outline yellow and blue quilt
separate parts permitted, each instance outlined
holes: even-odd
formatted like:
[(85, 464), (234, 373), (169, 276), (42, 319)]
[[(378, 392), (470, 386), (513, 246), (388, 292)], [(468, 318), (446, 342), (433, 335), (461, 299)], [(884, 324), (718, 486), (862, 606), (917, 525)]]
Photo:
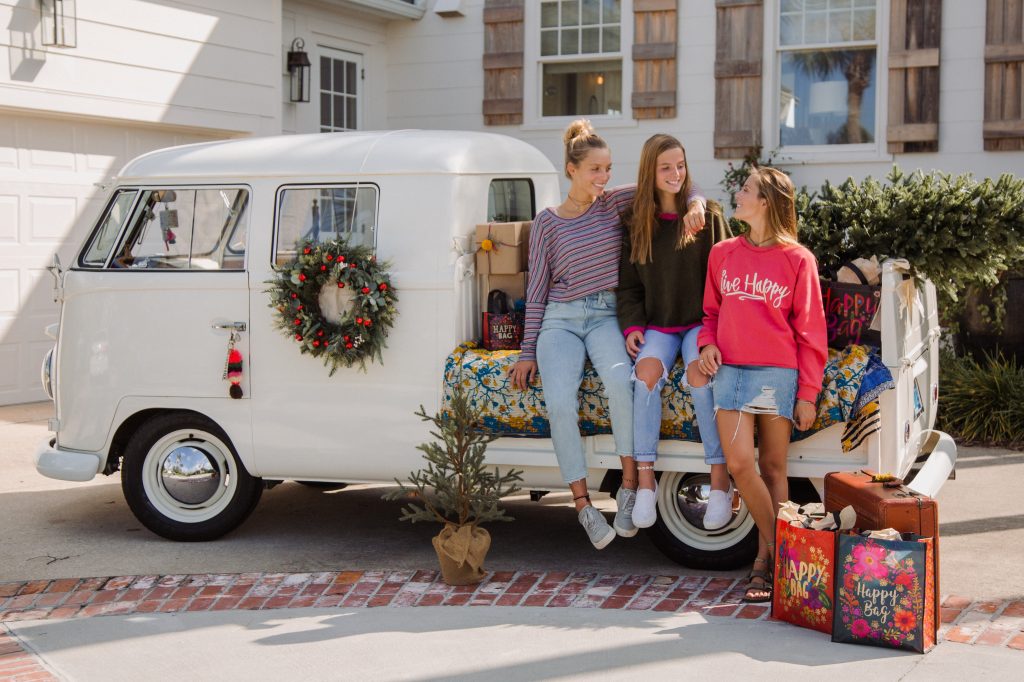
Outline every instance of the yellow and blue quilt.
[[(540, 380), (523, 392), (513, 388), (509, 376), (509, 370), (519, 357), (519, 351), (486, 351), (469, 342), (457, 347), (446, 360), (444, 406), (448, 407), (454, 387), (461, 385), (474, 407), (482, 410), (482, 428), (489, 433), (502, 436), (548, 438), (550, 433)], [(837, 423), (847, 424), (842, 440), (844, 451), (852, 450), (869, 434), (878, 430), (878, 394), (895, 386), (891, 375), (871, 347), (856, 345), (840, 350), (830, 349), (814, 425), (806, 432), (794, 431), (793, 440), (797, 441)], [(684, 368), (680, 359), (673, 367), (662, 393), (661, 439), (700, 441), (691, 398), (682, 383)], [(611, 434), (608, 404), (601, 381), (588, 361), (579, 392), (581, 434), (586, 435)]]

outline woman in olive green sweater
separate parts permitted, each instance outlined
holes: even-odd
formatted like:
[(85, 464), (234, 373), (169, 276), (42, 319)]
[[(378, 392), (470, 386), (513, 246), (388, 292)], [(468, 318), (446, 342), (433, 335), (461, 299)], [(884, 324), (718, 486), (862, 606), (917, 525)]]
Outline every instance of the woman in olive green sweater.
[(680, 351), (687, 369), (684, 381), (688, 384), (711, 477), (711, 487), (703, 525), (709, 530), (725, 526), (732, 517), (730, 482), (716, 426), (713, 399), (707, 378), (695, 366), (699, 355), (696, 342), (703, 316), (703, 298), (708, 258), (712, 245), (732, 236), (720, 210), (710, 212), (707, 229), (685, 223), (686, 201), (691, 184), (683, 145), (671, 135), (658, 134), (647, 140), (641, 153), (637, 190), (632, 208), (627, 217), (617, 293), (617, 316), (630, 354), (634, 359), (634, 457), (638, 464), (639, 486), (631, 520), (638, 527), (647, 527), (655, 523), (657, 488), (654, 473), (662, 411), (661, 390)]

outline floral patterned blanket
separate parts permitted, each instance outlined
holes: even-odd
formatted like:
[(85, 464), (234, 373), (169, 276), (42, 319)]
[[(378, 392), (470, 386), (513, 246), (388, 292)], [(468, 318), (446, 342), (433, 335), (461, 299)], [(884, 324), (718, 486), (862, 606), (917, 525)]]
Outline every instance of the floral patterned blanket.
[[(444, 377), (444, 406), (449, 405), (454, 387), (461, 385), (468, 395), (473, 406), (483, 409), (483, 428), (489, 433), (504, 436), (546, 438), (551, 436), (543, 396), (543, 389), (539, 381), (525, 391), (514, 390), (509, 379), (509, 369), (518, 359), (519, 351), (485, 351), (468, 342), (457, 347), (447, 359)], [(794, 431), (793, 442), (838, 423), (846, 423), (846, 428), (842, 439), (844, 452), (856, 448), (866, 436), (878, 430), (878, 394), (894, 386), (892, 376), (871, 347), (855, 345), (839, 351), (830, 349), (817, 410), (817, 419), (807, 432)], [(691, 398), (681, 383), (684, 368), (680, 359), (673, 367), (662, 393), (661, 439), (700, 441)], [(608, 403), (600, 380), (588, 361), (579, 393), (581, 434), (586, 435), (611, 434)]]

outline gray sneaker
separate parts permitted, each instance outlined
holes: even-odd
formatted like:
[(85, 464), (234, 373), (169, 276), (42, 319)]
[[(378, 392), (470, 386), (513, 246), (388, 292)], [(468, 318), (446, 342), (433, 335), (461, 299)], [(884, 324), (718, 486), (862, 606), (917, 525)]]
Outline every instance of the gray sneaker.
[(626, 537), (632, 537), (636, 535), (638, 531), (632, 520), (632, 514), (636, 497), (636, 491), (620, 486), (616, 496), (617, 510), (613, 523), (614, 530), (619, 536)]
[(608, 524), (603, 515), (599, 510), (589, 504), (579, 512), (579, 521), (586, 531), (590, 540), (596, 549), (602, 549), (610, 543), (614, 538), (616, 533)]

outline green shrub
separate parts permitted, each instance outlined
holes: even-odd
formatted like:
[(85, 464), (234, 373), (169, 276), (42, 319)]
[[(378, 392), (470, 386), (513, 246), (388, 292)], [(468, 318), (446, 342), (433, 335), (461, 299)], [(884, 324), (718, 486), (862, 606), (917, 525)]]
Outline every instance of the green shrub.
[[(816, 192), (799, 191), (796, 202), (802, 242), (814, 252), (823, 271), (833, 270), (845, 261), (860, 257), (901, 258), (908, 260), (914, 273), (927, 277), (936, 285), (945, 322), (956, 318), (962, 306), (962, 298), (970, 285), (988, 289), (999, 286), (1001, 273), (1024, 265), (1024, 180), (1005, 174), (994, 180), (988, 178), (978, 181), (966, 174), (957, 176), (939, 172), (906, 174), (895, 166), (884, 183), (869, 177), (859, 184), (850, 178), (837, 186), (827, 182)], [(1001, 322), (1002, 308), (993, 315), (997, 325)]]
[(1024, 366), (1019, 366), (1013, 357), (1006, 358), (1001, 353), (994, 355), (983, 354), (980, 361), (969, 355), (958, 358), (944, 352), (940, 362), (940, 392), (938, 427), (966, 441), (1009, 445), (1024, 442)]

